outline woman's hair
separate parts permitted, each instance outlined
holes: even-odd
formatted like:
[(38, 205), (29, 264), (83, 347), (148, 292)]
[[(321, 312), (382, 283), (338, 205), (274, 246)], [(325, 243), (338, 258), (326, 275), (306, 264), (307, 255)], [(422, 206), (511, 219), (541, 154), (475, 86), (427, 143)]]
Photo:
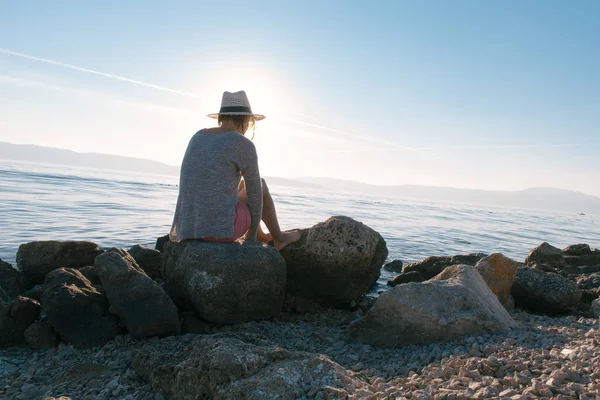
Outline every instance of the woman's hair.
[[(246, 127), (246, 131), (251, 128), (255, 128), (255, 120), (253, 116), (249, 115), (218, 115), (218, 123), (220, 127), (224, 121), (229, 121), (233, 122), (236, 126), (242, 130)], [(253, 139), (254, 137), (254, 129), (253, 131)]]

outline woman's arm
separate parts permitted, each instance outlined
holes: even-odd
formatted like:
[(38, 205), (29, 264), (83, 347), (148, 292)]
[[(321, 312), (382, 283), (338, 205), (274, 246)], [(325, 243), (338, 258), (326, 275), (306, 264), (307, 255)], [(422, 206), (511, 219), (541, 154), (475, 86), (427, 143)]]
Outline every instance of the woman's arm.
[(263, 200), (262, 185), (259, 170), (256, 150), (253, 143), (249, 141), (249, 145), (244, 152), (245, 167), (240, 170), (244, 179), (245, 186), (248, 199), (248, 206), (251, 216), (251, 224), (247, 234), (246, 239), (250, 241), (257, 241), (257, 234), (262, 216)]

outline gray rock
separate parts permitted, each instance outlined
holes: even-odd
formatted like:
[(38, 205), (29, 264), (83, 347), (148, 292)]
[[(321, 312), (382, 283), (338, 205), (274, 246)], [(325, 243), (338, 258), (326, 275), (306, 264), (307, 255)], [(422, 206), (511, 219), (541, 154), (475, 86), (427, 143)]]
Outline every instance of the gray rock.
[(12, 344), (22, 343), (24, 339), (24, 331), (38, 318), (40, 311), (40, 304), (35, 300), (27, 298), (19, 295), (10, 305), (0, 308), (0, 347)]
[(97, 268), (96, 270), (95, 266), (91, 265), (92, 266), (88, 266), (81, 268), (78, 269), (80, 273), (88, 279), (92, 284), (93, 285), (100, 285), (101, 283), (99, 278)]
[(580, 275), (576, 281), (578, 286), (582, 289), (590, 290), (591, 289), (600, 289), (600, 273), (593, 273), (588, 275)]
[(564, 256), (561, 250), (551, 245), (546, 242), (544, 242), (538, 246), (531, 251), (525, 260), (525, 264), (529, 265), (532, 264), (544, 264), (556, 269), (562, 269), (565, 264)]
[(155, 246), (155, 249), (161, 252), (164, 252), (164, 246), (168, 243), (170, 242), (170, 237), (168, 234), (157, 238)]
[(462, 264), (474, 266), (479, 260), (487, 256), (486, 254), (480, 253), (473, 253), (465, 255), (445, 256), (430, 256), (423, 260), (405, 265), (402, 271), (403, 273), (414, 272), (418, 272), (425, 280), (430, 279), (442, 272), (446, 268), (450, 266)]
[(21, 272), (16, 269), (10, 264), (0, 260), (0, 306), (3, 302), (8, 303), (15, 299), (16, 297), (24, 292), (24, 278)]
[(162, 273), (170, 288), (171, 294), (179, 304), (191, 304), (199, 316), (209, 321), (219, 323), (233, 323), (270, 318), (281, 312), (285, 296), (286, 270), (285, 262), (275, 248), (266, 245), (233, 243), (227, 244), (196, 241), (187, 241), (179, 243), (169, 242), (165, 247), (165, 263)]
[(57, 335), (49, 321), (38, 321), (29, 326), (24, 332), (24, 338), (26, 343), (30, 346), (36, 349), (46, 349), (54, 347), (59, 344), (59, 339)]
[(386, 347), (396, 347), (408, 344), (424, 344), (455, 339), (472, 334), (501, 332), (513, 328), (516, 324), (496, 297), (490, 290), (478, 271), (474, 267), (466, 265), (456, 265), (446, 268), (443, 272), (432, 279), (422, 283), (410, 283), (397, 286), (381, 294), (369, 312), (362, 318), (352, 323), (351, 328), (352, 335), (361, 342)]
[(595, 318), (600, 318), (600, 299), (596, 298), (598, 299), (593, 300), (591, 304), (591, 310)]
[(145, 248), (138, 244), (131, 247), (128, 252), (134, 258), (136, 262), (144, 271), (150, 278), (154, 279), (161, 278), (160, 272), (163, 260), (163, 255), (160, 251), (153, 249)]
[(387, 263), (383, 266), (383, 269), (387, 271), (398, 273), (402, 272), (403, 267), (404, 265), (402, 261), (400, 260), (394, 260)]
[(97, 244), (85, 241), (38, 241), (24, 244), (19, 247), (17, 254), (17, 264), (19, 269), (22, 273), (30, 286), (44, 282), (45, 276), (50, 272), (61, 267), (70, 268), (78, 268), (93, 264), (94, 259), (100, 252)]
[(39, 302), (41, 301), (41, 296), (43, 292), (43, 285), (36, 285), (22, 294), (24, 295), (22, 296), (27, 297), (36, 300)]
[(90, 347), (102, 345), (122, 332), (115, 317), (109, 313), (109, 304), (103, 291), (93, 286), (78, 270), (69, 268), (60, 268), (48, 274), (44, 286), (44, 291), (41, 297), (41, 305), (54, 329), (65, 341), (79, 347)]
[(110, 251), (96, 257), (94, 265), (111, 306), (111, 312), (118, 315), (132, 336), (137, 337), (164, 336), (176, 334), (180, 331), (177, 308), (171, 299), (159, 285), (147, 276), (130, 255), (123, 251)]
[(312, 389), (330, 388), (348, 395), (364, 389), (364, 393), (372, 393), (376, 391), (367, 381), (333, 362), (323, 355), (285, 350), (266, 341), (259, 336), (247, 334), (218, 334), (214, 335), (188, 335), (163, 339), (155, 345), (146, 345), (143, 349), (134, 351), (131, 364), (137, 373), (165, 396), (182, 400), (203, 399), (295, 399), (307, 396)]
[(569, 246), (562, 250), (562, 251), (565, 255), (574, 256), (580, 256), (585, 255), (591, 252), (591, 247), (587, 244), (575, 244)]
[(596, 249), (592, 249), (589, 253), (582, 255), (575, 256), (569, 255), (564, 255), (564, 260), (567, 265), (578, 266), (584, 266), (600, 268), (600, 250)]
[(387, 286), (396, 286), (402, 284), (414, 282), (422, 282), (425, 280), (419, 272), (415, 271), (408, 272), (402, 273), (396, 276), (392, 279), (387, 282)]
[(306, 298), (326, 306), (335, 307), (346, 306), (369, 290), (379, 277), (381, 268), (388, 254), (386, 243), (380, 234), (367, 226), (348, 217), (338, 216), (301, 231), (301, 240), (282, 249), (281, 254), (287, 263), (287, 290), (293, 295)]
[(526, 267), (519, 267), (517, 271), (514, 283), (511, 292), (514, 298), (516, 306), (530, 310), (550, 314), (555, 314), (573, 311), (578, 307), (582, 295), (581, 291), (576, 283), (555, 273), (542, 271)]

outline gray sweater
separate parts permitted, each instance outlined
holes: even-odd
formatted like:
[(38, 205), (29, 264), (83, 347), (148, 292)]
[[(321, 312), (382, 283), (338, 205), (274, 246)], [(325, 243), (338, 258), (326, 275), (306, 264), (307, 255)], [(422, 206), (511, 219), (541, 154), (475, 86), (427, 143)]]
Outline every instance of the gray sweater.
[(251, 219), (250, 234), (256, 234), (262, 215), (262, 188), (255, 146), (252, 141), (235, 132), (217, 133), (205, 133), (201, 130), (194, 135), (189, 143), (181, 166), (179, 192), (174, 219), (169, 238), (173, 241), (189, 239), (214, 238), (231, 238), (234, 234), (235, 207), (238, 200), (238, 187), (242, 175), (245, 182)]

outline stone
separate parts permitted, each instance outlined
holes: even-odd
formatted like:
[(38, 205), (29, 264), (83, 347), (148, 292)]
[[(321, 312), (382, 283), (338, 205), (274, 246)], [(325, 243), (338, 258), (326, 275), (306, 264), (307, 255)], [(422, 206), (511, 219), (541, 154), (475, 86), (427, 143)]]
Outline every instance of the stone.
[(500, 253), (495, 253), (480, 260), (475, 266), (490, 289), (498, 298), (502, 305), (507, 309), (512, 309), (514, 306), (514, 301), (511, 295), (511, 290), (515, 277), (518, 263), (504, 256)]
[(35, 300), (27, 298), (19, 295), (14, 301), (7, 306), (0, 308), (0, 347), (12, 344), (18, 344), (24, 341), (24, 331), (38, 318), (40, 311), (40, 304)]
[(578, 286), (582, 289), (590, 289), (595, 290), (600, 288), (600, 273), (591, 273), (593, 274), (579, 276), (576, 280)]
[(384, 270), (397, 273), (403, 272), (402, 271), (404, 265), (402, 261), (400, 260), (393, 260), (393, 261), (386, 263), (383, 267)]
[(136, 262), (144, 271), (148, 276), (154, 280), (161, 277), (160, 272), (163, 260), (163, 255), (160, 251), (153, 249), (145, 248), (138, 244), (131, 247), (128, 252), (134, 258)]
[(422, 282), (425, 280), (419, 272), (415, 271), (408, 272), (402, 273), (396, 276), (391, 280), (390, 279), (387, 283), (388, 286), (396, 286), (402, 284), (414, 282)]
[(386, 243), (379, 233), (365, 225), (348, 217), (336, 216), (316, 225), (311, 228), (302, 230), (300, 240), (283, 248), (281, 253), (287, 265), (287, 291), (296, 296), (305, 298), (328, 307), (345, 307), (370, 289), (379, 277), (381, 268), (388, 254)]
[(576, 283), (555, 273), (542, 271), (526, 267), (519, 267), (516, 272), (515, 281), (512, 288), (511, 293), (514, 298), (515, 306), (534, 311), (549, 314), (556, 314), (568, 312), (575, 310), (578, 306), (582, 296), (581, 291)]
[(426, 280), (433, 278), (449, 266), (454, 265), (462, 264), (474, 266), (479, 260), (487, 256), (486, 254), (480, 253), (472, 253), (466, 255), (444, 256), (430, 256), (425, 259), (415, 263), (406, 264), (401, 272), (406, 273), (416, 271)]
[(170, 293), (178, 304), (190, 304), (200, 317), (208, 321), (225, 324), (270, 318), (281, 313), (285, 297), (286, 271), (285, 262), (277, 250), (265, 244), (247, 244), (242, 242), (226, 243), (216, 243), (197, 241), (186, 241), (178, 243), (170, 242), (165, 246), (165, 262), (162, 273), (170, 289)]
[(24, 278), (21, 272), (16, 269), (10, 264), (0, 260), (0, 306), (4, 300), (5, 304), (13, 301), (16, 297), (25, 291), (24, 282)]
[(352, 323), (350, 328), (352, 336), (361, 342), (384, 347), (396, 347), (409, 344), (425, 344), (456, 339), (467, 335), (503, 332), (515, 327), (515, 323), (485, 282), (476, 268), (466, 265), (456, 265), (447, 268), (433, 279), (420, 283), (410, 283), (397, 286), (381, 294), (369, 312), (362, 318)]
[(169, 241), (170, 243), (170, 238), (169, 234), (162, 236), (157, 238), (155, 245), (155, 249), (161, 252), (164, 252), (164, 247)]
[(44, 291), (41, 297), (41, 304), (53, 328), (65, 342), (84, 348), (103, 345), (121, 333), (117, 319), (109, 313), (109, 305), (105, 293), (99, 288), (94, 286), (78, 270), (70, 268), (60, 268), (49, 273), (44, 284)]
[(36, 300), (39, 302), (41, 301), (41, 296), (43, 292), (43, 285), (36, 285), (22, 294), (24, 295), (22, 296), (27, 297)]
[(562, 253), (566, 255), (573, 256), (580, 256), (588, 254), (591, 252), (591, 247), (587, 244), (575, 244), (569, 246), (562, 250)]
[(111, 312), (116, 313), (132, 336), (140, 338), (154, 336), (166, 336), (180, 333), (178, 311), (174, 303), (160, 285), (147, 276), (130, 255), (123, 251), (109, 251), (96, 257), (94, 264), (111, 307)]
[(135, 371), (165, 397), (185, 400), (209, 398), (217, 400), (232, 399), (294, 399), (309, 395), (310, 389), (327, 387), (343, 390), (352, 395), (363, 389), (368, 393), (377, 391), (359, 375), (347, 370), (323, 355), (286, 350), (268, 342), (260, 336), (240, 333), (230, 334), (188, 335), (163, 339), (155, 344), (146, 344), (140, 349), (133, 352), (131, 364)]
[(88, 266), (81, 268), (78, 269), (81, 274), (89, 280), (92, 284), (93, 285), (100, 285), (101, 283), (99, 278), (97, 269), (92, 265), (93, 266)]
[(594, 249), (587, 254), (576, 256), (566, 255), (563, 257), (566, 264), (573, 266), (587, 267), (595, 272), (597, 272), (600, 267), (600, 250)]
[(600, 318), (600, 299), (597, 298), (591, 302), (591, 310), (595, 318)]
[(565, 266), (565, 261), (561, 250), (551, 245), (546, 242), (544, 242), (538, 246), (531, 251), (525, 260), (525, 264), (529, 265), (532, 264), (544, 264), (556, 269), (561, 269)]
[(78, 268), (93, 264), (94, 259), (100, 252), (97, 244), (86, 241), (38, 241), (24, 244), (19, 247), (17, 254), (17, 265), (19, 269), (25, 277), (29, 286), (37, 284), (43, 283), (46, 275), (53, 270), (64, 267), (67, 268)]
[(31, 347), (37, 349), (47, 349), (52, 348), (58, 345), (59, 339), (57, 335), (49, 321), (38, 321), (29, 326), (24, 332), (24, 338), (26, 343)]

